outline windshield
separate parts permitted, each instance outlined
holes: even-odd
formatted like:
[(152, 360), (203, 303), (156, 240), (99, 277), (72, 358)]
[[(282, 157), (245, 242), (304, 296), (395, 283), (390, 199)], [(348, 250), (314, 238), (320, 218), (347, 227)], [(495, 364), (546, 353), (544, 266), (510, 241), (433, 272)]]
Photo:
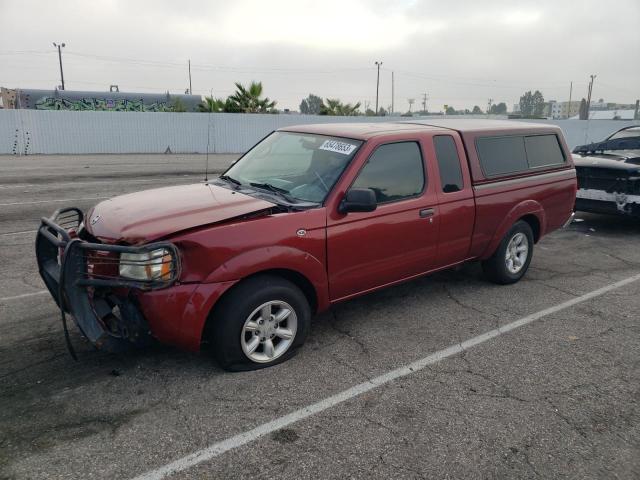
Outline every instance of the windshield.
[(631, 127), (633, 128), (629, 128), (622, 130), (621, 130), (615, 133), (609, 137), (610, 140), (614, 139), (625, 138), (640, 137), (640, 127)]
[(221, 178), (239, 182), (242, 186), (253, 187), (285, 195), (294, 200), (319, 203), (323, 201), (363, 142), (356, 140), (303, 133), (283, 132), (274, 132), (258, 144), (229, 169)]

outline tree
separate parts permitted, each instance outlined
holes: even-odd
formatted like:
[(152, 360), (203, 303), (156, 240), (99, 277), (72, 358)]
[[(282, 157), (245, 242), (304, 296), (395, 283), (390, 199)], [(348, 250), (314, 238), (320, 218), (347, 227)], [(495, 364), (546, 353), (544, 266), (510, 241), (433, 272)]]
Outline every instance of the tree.
[(225, 104), (225, 100), (221, 99), (217, 99), (213, 97), (206, 97), (205, 95), (204, 101), (198, 105), (198, 111), (201, 112), (212, 112), (212, 113), (224, 111)]
[(386, 110), (382, 107), (380, 107), (378, 112), (378, 116), (387, 116), (389, 114), (387, 110)]
[(526, 117), (535, 116), (542, 116), (544, 109), (544, 97), (540, 91), (537, 90), (532, 94), (530, 90), (520, 97), (520, 108), (522, 115)]
[(456, 115), (458, 112), (451, 106), (446, 106), (445, 114), (448, 115)]
[(276, 101), (271, 101), (268, 97), (262, 98), (263, 87), (261, 82), (252, 81), (248, 88), (237, 82), (235, 84), (236, 88), (236, 92), (232, 95), (228, 97), (225, 103), (225, 111), (248, 113), (266, 113), (273, 109), (276, 105)]
[(315, 115), (320, 114), (323, 103), (323, 99), (320, 97), (310, 93), (306, 99), (303, 99), (300, 105), (300, 112), (303, 114), (313, 114)]
[(483, 112), (480, 108), (480, 107), (476, 105), (473, 107), (472, 114), (483, 114)]
[(365, 111), (365, 115), (368, 116), (375, 116), (375, 110), (374, 112), (371, 108), (367, 108)]
[(492, 104), (489, 111), (490, 114), (501, 115), (506, 113), (507, 112), (507, 108), (506, 103), (502, 102), (498, 104)]
[(354, 105), (348, 103), (344, 104), (338, 99), (327, 99), (324, 100), (321, 108), (320, 115), (345, 116), (354, 116), (359, 115), (359, 109), (361, 104), (359, 102)]
[(542, 93), (536, 90), (533, 95), (533, 102), (534, 110), (533, 112), (534, 116), (542, 116), (544, 111), (545, 103)]
[(183, 101), (178, 97), (173, 97), (173, 99), (171, 103), (171, 111), (176, 112), (186, 112), (187, 110), (185, 106)]
[(588, 115), (588, 111), (586, 99), (582, 98), (580, 103), (579, 110), (579, 119), (582, 120), (587, 120)]

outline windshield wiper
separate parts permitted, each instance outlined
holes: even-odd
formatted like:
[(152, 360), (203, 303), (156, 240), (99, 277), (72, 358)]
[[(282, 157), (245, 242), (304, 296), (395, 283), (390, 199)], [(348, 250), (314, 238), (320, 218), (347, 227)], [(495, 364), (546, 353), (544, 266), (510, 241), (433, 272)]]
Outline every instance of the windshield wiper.
[(243, 185), (242, 184), (241, 182), (236, 179), (226, 175), (222, 175), (218, 177), (220, 179), (236, 185), (239, 186)]
[(295, 203), (297, 202), (288, 195), (288, 190), (278, 187), (268, 183), (250, 182), (249, 185), (253, 187), (264, 189), (274, 193), (285, 199), (288, 203)]

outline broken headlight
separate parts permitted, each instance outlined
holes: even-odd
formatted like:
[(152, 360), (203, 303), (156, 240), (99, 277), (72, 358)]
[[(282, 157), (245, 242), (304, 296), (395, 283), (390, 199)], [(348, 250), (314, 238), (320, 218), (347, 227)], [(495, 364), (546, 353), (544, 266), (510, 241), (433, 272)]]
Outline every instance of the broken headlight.
[(167, 249), (162, 248), (143, 253), (121, 253), (120, 257), (119, 272), (120, 276), (129, 279), (142, 281), (167, 280), (171, 278), (174, 267), (174, 259), (171, 252)]

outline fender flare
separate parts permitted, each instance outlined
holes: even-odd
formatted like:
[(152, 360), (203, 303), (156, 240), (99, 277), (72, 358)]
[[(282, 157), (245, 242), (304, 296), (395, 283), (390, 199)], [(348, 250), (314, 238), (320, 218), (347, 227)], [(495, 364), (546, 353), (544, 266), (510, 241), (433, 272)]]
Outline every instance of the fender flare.
[(527, 215), (532, 215), (536, 217), (540, 227), (539, 238), (542, 237), (546, 229), (546, 214), (541, 204), (535, 200), (530, 199), (522, 202), (514, 206), (505, 217), (499, 225), (494, 234), (491, 240), (480, 257), (480, 259), (485, 260), (492, 256), (507, 232), (519, 219)]
[(220, 283), (232, 281), (236, 282), (254, 274), (270, 270), (287, 270), (292, 271), (306, 278), (314, 288), (318, 307), (318, 311), (325, 309), (329, 304), (328, 279), (324, 263), (309, 253), (295, 248), (282, 246), (268, 246), (246, 251), (230, 259), (212, 271), (205, 279), (203, 283)]

